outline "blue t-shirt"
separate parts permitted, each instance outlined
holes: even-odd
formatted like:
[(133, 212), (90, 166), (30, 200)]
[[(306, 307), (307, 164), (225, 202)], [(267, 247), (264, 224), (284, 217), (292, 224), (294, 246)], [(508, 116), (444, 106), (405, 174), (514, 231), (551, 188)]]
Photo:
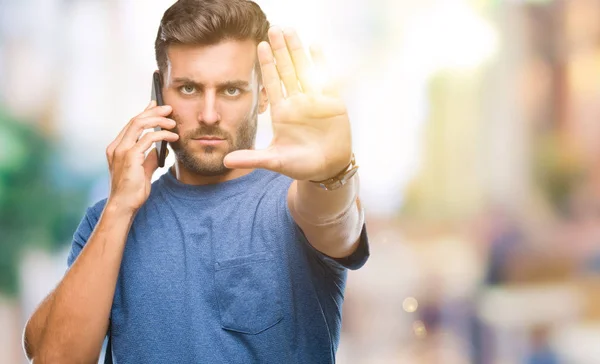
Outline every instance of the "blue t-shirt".
[[(242, 177), (215, 185), (192, 186), (181, 183), (169, 171), (153, 183), (149, 198), (136, 215), (127, 239), (110, 317), (113, 358), (117, 363), (334, 363), (340, 335), (342, 306), (347, 270), (360, 268), (369, 256), (368, 237), (363, 226), (359, 248), (349, 258), (332, 259), (319, 252), (310, 245), (290, 215), (286, 198), (292, 179), (269, 171), (258, 169)], [(106, 202), (102, 200), (90, 208), (76, 231), (68, 262), (70, 267), (93, 231)]]

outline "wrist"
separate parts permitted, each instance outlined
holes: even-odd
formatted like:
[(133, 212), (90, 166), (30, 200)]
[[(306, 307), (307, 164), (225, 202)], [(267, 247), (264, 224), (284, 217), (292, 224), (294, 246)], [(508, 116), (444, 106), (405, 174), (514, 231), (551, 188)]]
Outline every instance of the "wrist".
[(355, 202), (358, 196), (359, 186), (358, 174), (337, 190), (326, 190), (315, 183), (308, 181), (297, 181), (296, 188), (292, 205), (296, 213), (306, 220), (314, 223), (318, 222), (319, 225), (331, 223), (341, 217)]
[(325, 179), (315, 180), (310, 180), (309, 182), (325, 190), (333, 190), (341, 188), (351, 180), (357, 172), (358, 168), (356, 164), (354, 154), (352, 154), (350, 162), (340, 171), (336, 174), (330, 177)]
[(332, 178), (344, 172), (352, 163), (354, 156), (353, 152), (343, 157), (333, 158), (328, 158), (329, 162), (326, 170), (321, 171), (316, 175), (309, 179), (309, 181), (314, 182), (319, 182), (327, 180)]
[(138, 208), (130, 206), (122, 201), (116, 198), (109, 198), (105, 206), (104, 213), (112, 217), (121, 218), (131, 218), (138, 212)]

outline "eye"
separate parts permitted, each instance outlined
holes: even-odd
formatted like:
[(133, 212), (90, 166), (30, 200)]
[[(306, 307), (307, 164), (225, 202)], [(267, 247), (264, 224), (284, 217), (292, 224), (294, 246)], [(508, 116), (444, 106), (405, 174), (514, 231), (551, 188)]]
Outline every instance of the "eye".
[(191, 85), (183, 85), (185, 86), (181, 86), (180, 89), (181, 93), (186, 94), (184, 95), (189, 95), (193, 94), (196, 90), (195, 86)]
[(238, 96), (241, 92), (242, 91), (238, 88), (234, 87), (230, 87), (226, 89), (225, 90), (225, 94), (228, 96)]

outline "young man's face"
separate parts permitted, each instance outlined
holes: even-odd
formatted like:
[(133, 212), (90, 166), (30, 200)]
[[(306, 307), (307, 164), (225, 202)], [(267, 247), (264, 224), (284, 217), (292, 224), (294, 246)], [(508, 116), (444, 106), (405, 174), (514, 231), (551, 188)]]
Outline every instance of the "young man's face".
[(178, 123), (174, 131), (180, 135), (180, 139), (171, 145), (179, 161), (187, 169), (194, 173), (209, 176), (220, 175), (227, 171), (223, 164), (224, 158), (230, 151), (253, 148), (256, 132), (257, 114), (265, 111), (267, 105), (266, 92), (260, 85), (256, 67), (256, 46), (253, 40), (240, 41), (228, 40), (209, 46), (171, 45), (168, 50), (168, 66), (163, 76), (164, 84), (163, 91), (165, 103), (172, 106), (174, 113), (170, 116)]

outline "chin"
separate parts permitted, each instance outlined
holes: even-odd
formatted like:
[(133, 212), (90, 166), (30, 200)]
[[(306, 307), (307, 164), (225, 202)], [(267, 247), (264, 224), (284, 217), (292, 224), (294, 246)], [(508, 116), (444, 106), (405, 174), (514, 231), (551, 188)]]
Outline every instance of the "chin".
[(223, 166), (222, 168), (216, 169), (209, 169), (211, 168), (204, 169), (200, 169), (192, 170), (192, 172), (198, 175), (206, 177), (212, 177), (221, 176), (226, 174), (231, 170)]
[(215, 150), (208, 150), (205, 148), (201, 151), (194, 152), (188, 151), (176, 151), (177, 160), (178, 160), (184, 168), (195, 174), (203, 176), (219, 176), (227, 173), (232, 170), (226, 167), (223, 162), (224, 158), (227, 153)]

